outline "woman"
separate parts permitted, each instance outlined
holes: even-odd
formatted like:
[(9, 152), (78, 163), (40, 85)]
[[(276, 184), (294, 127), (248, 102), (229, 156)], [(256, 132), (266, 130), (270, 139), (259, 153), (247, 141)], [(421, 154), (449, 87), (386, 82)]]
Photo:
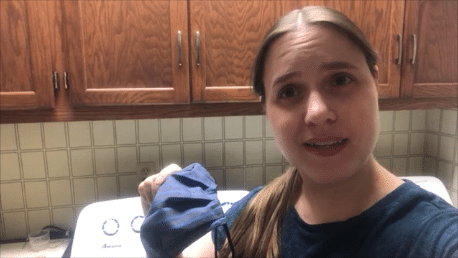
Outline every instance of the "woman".
[[(281, 176), (262, 189), (255, 189), (235, 208), (225, 213), (229, 221), (235, 220), (230, 231), (238, 257), (355, 257), (359, 256), (382, 257), (458, 257), (458, 211), (437, 197), (426, 192), (410, 182), (404, 182), (381, 166), (372, 155), (377, 139), (379, 126), (377, 84), (378, 74), (376, 54), (358, 28), (341, 13), (327, 7), (306, 7), (291, 12), (279, 20), (266, 35), (256, 58), (254, 70), (254, 89), (261, 97), (277, 145), (292, 167)], [(212, 256), (213, 248), (212, 237), (208, 234), (184, 251), (184, 256)], [(216, 244), (222, 247), (219, 252), (220, 257), (230, 257), (230, 250), (226, 240), (219, 239)], [(151, 195), (148, 182), (139, 186), (139, 191), (143, 197)]]

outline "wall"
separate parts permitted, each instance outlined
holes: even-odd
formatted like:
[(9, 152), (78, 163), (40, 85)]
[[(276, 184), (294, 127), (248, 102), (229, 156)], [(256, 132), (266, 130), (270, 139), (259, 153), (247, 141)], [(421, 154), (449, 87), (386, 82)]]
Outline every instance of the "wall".
[[(75, 122), (19, 124), (1, 124), (1, 150), (0, 154), (1, 204), (0, 235), (2, 239), (24, 238), (29, 232), (50, 224), (73, 229), (78, 214), (83, 207), (91, 202), (138, 195), (135, 189), (140, 180), (136, 172), (138, 162), (155, 162), (157, 170), (172, 162), (185, 166), (193, 162), (200, 162), (207, 168), (222, 189), (249, 188), (269, 182), (286, 168), (287, 164), (274, 144), (271, 132), (264, 116), (242, 116), (236, 117), (194, 118), (144, 120), (93, 121)], [(444, 181), (457, 207), (457, 155), (456, 110), (417, 110), (413, 111), (381, 111), (381, 132), (374, 154), (381, 164), (400, 176), (429, 174), (436, 175)]]

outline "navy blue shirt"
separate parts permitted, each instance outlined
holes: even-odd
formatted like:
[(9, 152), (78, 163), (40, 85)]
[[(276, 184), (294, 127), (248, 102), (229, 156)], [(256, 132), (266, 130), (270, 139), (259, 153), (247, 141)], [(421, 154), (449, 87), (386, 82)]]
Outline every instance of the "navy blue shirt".
[[(342, 222), (336, 222), (314, 225), (309, 225), (302, 220), (294, 208), (287, 212), (281, 235), (281, 248), (283, 257), (420, 257), (458, 257), (458, 210), (439, 197), (406, 180), (406, 182), (368, 209), (359, 215)], [(261, 186), (254, 189), (244, 198), (235, 204), (227, 211), (226, 215), (229, 227), (253, 196), (261, 190)], [(219, 249), (225, 238), (225, 233), (219, 228), (217, 245)]]

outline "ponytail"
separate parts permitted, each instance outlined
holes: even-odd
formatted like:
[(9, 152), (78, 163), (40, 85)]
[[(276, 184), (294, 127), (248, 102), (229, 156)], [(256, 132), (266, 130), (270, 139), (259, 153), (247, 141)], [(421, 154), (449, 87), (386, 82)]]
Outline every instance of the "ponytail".
[[(277, 178), (261, 190), (247, 205), (241, 212), (231, 228), (230, 232), (237, 257), (281, 257), (281, 230), (286, 212), (294, 205), (301, 182), (300, 176), (295, 168), (289, 168), (287, 172)], [(231, 257), (231, 253), (227, 239), (219, 253), (219, 257)]]

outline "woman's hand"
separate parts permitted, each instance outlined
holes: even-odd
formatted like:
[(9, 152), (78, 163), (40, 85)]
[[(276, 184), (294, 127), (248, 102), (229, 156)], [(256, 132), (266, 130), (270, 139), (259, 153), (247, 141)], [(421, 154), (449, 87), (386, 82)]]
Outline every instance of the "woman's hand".
[(159, 187), (165, 181), (166, 177), (175, 172), (182, 170), (179, 166), (175, 164), (171, 164), (163, 169), (158, 173), (148, 177), (144, 181), (140, 183), (138, 187), (138, 191), (141, 197), (141, 200), (143, 212), (146, 216), (151, 204), (153, 201)]

